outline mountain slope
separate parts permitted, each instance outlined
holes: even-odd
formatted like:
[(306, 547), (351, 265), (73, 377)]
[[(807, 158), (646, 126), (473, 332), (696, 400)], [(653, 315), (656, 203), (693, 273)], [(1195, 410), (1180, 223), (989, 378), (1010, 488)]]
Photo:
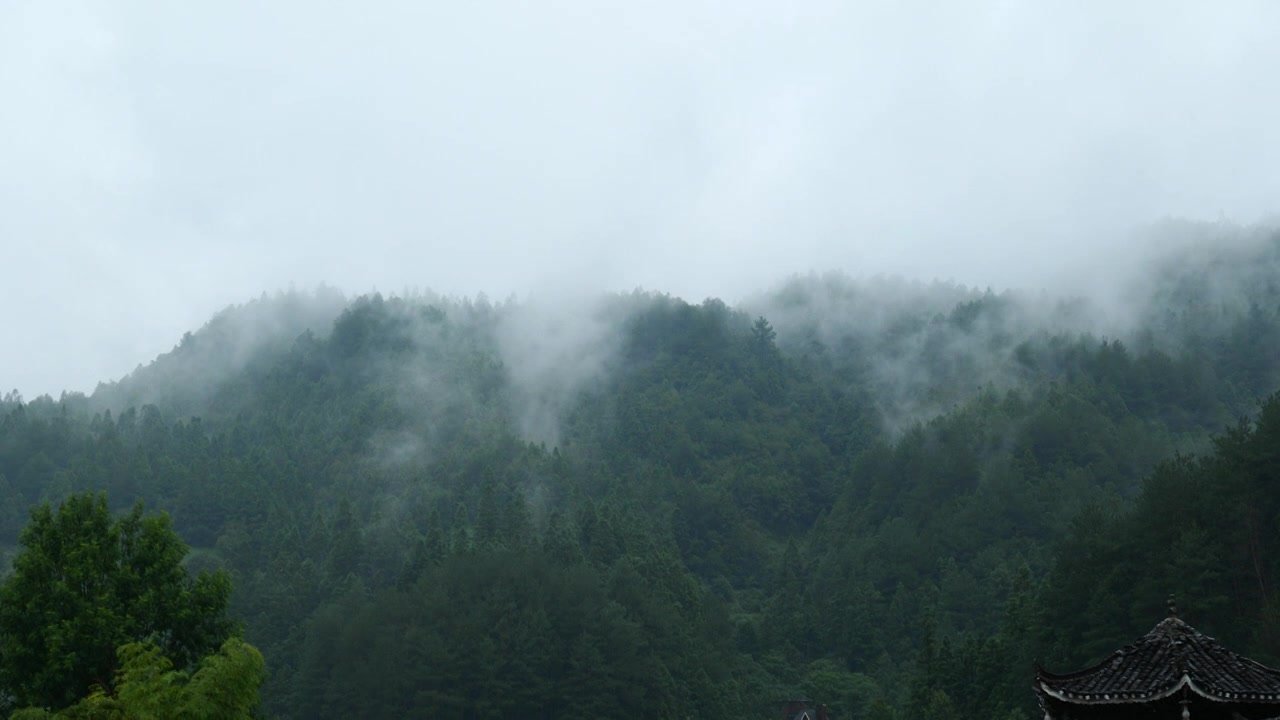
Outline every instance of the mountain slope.
[[(1275, 658), (1271, 547), (1259, 534), (1279, 511), (1258, 494), (1275, 472), (1267, 455), (1277, 400), (1265, 406), (1258, 424), (1210, 441), (1280, 386), (1280, 236), (1246, 233), (1225, 244), (1176, 248), (1133, 284), (1124, 313), (1095, 303), (839, 276), (796, 278), (738, 308), (641, 292), (566, 305), (413, 297), (282, 295), (228, 310), (153, 363), (87, 397), (0, 399), (0, 537), (13, 543), (29, 503), (86, 488), (106, 489), (114, 508), (142, 499), (173, 514), (176, 529), (196, 548), (189, 565), (229, 567), (247, 636), (268, 658), (267, 710), (282, 717), (729, 717), (773, 715), (775, 699), (800, 693), (828, 703), (835, 718), (896, 709), (912, 718), (946, 705), (955, 717), (997, 717), (1028, 708), (1026, 665), (1035, 656), (1073, 664), (1126, 636), (1170, 592), (1241, 645)], [(1217, 453), (1204, 461), (1176, 460), (1178, 452)], [(1088, 595), (1088, 612), (1071, 616), (1071, 604)], [(1185, 517), (1174, 533), (1157, 518)]]

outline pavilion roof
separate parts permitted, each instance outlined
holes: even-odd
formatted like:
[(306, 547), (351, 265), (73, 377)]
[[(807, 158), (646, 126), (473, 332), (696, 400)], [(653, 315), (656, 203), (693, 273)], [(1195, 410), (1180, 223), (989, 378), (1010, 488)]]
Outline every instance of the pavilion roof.
[(1199, 632), (1174, 615), (1158, 623), (1152, 631), (1132, 644), (1118, 650), (1094, 666), (1069, 674), (1052, 674), (1037, 666), (1036, 692), (1062, 702), (1081, 704), (1144, 702), (1170, 696), (1184, 689), (1214, 701), (1268, 704), (1280, 704), (1280, 672), (1226, 649), (1214, 639)]

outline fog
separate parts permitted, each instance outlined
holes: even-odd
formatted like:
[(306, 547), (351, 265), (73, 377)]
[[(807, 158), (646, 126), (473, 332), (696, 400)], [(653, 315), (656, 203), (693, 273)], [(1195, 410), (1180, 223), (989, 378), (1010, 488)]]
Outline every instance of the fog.
[[(421, 287), (452, 295), (543, 297), (648, 288), (696, 301), (711, 295), (736, 303), (797, 273), (841, 273), (1055, 293), (1100, 291), (1116, 302), (1167, 217), (1253, 224), (1273, 219), (1280, 190), (1280, 106), (1271, 75), (1280, 62), (1280, 6), (1262, 1), (1193, 6), (1164, 3), (827, 3), (701, 2), (383, 3), (372, 9), (296, 2), (185, 4), (21, 1), (0, 5), (0, 316), (8, 341), (0, 359), (0, 386), (27, 394), (90, 389), (166, 351), (225, 306), (289, 287), (329, 285), (349, 294)], [(548, 363), (519, 369), (516, 380), (557, 385), (564, 356), (580, 361), (587, 376), (606, 358), (538, 352)], [(528, 422), (556, 409), (530, 394)], [(505, 347), (520, 352), (524, 338), (508, 333)], [(569, 338), (595, 348), (591, 332)]]

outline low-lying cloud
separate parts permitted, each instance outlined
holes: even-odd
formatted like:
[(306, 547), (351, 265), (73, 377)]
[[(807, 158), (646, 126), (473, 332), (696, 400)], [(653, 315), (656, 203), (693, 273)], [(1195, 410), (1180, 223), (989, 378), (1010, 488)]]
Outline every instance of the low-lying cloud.
[(733, 302), (794, 273), (841, 271), (857, 278), (885, 274), (983, 287), (1057, 291), (1081, 266), (1108, 277), (1113, 254), (1132, 242), (1132, 229), (1169, 216), (1254, 222), (1277, 212), (1280, 103), (1267, 89), (1280, 55), (1270, 29), (1280, 23), (1280, 6), (1265, 1), (1171, 8), (1167, 3), (843, 3), (687, 2), (381, 3), (375, 11), (295, 2), (158, 6), (115, 2), (8, 3), (0, 11), (0, 234), (7, 281), (0, 284), (0, 322), (21, 349), (0, 358), (0, 385), (28, 393), (87, 390), (152, 358), (223, 306), (279, 288), (328, 282), (350, 294), (423, 285), (451, 295), (524, 295), (549, 286), (591, 292), (652, 288), (696, 301), (711, 295)]

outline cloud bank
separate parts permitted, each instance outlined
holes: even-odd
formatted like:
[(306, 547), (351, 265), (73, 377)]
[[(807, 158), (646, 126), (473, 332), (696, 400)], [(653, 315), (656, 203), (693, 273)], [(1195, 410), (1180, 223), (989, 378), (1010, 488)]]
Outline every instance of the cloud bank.
[(8, 2), (0, 12), (0, 236), (7, 279), (0, 287), (0, 320), (13, 340), (0, 363), (0, 384), (29, 394), (87, 389), (163, 352), (222, 307), (277, 289), (328, 283), (350, 293), (426, 286), (447, 294), (505, 296), (569, 286), (582, 292), (650, 287), (696, 300), (713, 295), (733, 301), (795, 272), (839, 270), (857, 277), (886, 273), (981, 286), (1059, 288), (1106, 271), (1139, 227), (1169, 216), (1256, 222), (1276, 212), (1279, 104), (1271, 75), (1280, 61), (1280, 6), (1262, 1), (1179, 7), (1163, 3), (834, 3), (696, 2), (388, 3), (358, 8), (295, 2), (163, 6), (119, 0), (112, 2)]

